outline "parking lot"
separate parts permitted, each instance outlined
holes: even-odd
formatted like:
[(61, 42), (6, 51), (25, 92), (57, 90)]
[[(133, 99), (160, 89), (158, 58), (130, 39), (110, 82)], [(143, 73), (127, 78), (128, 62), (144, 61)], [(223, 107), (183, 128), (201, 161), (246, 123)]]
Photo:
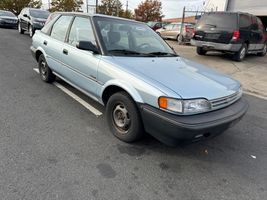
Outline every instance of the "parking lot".
[(19, 199), (33, 200), (40, 199), (62, 199), (66, 200), (79, 199), (115, 200), (119, 199), (136, 200), (163, 200), (167, 199), (202, 200), (234, 200), (238, 199), (247, 200), (259, 200), (266, 199), (267, 191), (267, 100), (267, 57), (250, 56), (242, 63), (233, 62), (227, 56), (219, 55), (198, 56), (192, 46), (179, 46), (173, 41), (169, 41), (178, 54), (217, 69), (234, 77), (241, 81), (247, 94), (244, 95), (250, 105), (248, 112), (242, 121), (222, 135), (212, 139), (188, 145), (182, 145), (175, 148), (168, 147), (149, 136), (136, 144), (126, 144), (115, 138), (108, 130), (104, 120), (104, 109), (72, 88), (73, 92), (86, 102), (99, 109), (103, 114), (97, 117), (78, 102), (63, 92), (56, 85), (43, 83), (38, 74), (33, 70), (37, 65), (31, 55), (30, 49), (31, 41), (28, 35), (20, 35), (17, 30), (7, 29), (0, 29), (0, 153), (0, 195), (2, 200)]

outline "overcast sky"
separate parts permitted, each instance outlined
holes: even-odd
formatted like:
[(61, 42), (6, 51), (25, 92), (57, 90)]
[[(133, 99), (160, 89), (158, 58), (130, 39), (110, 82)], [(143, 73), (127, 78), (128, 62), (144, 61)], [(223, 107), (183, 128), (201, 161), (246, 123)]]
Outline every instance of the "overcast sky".
[[(183, 6), (185, 6), (189, 9), (194, 10), (201, 9), (203, 5), (203, 1), (205, 0), (161, 0), (163, 8), (163, 13), (165, 16), (165, 18), (173, 18), (180, 17), (182, 16), (182, 12)], [(129, 9), (134, 10), (137, 6), (143, 0), (128, 0)], [(88, 0), (89, 4), (95, 4), (95, 0)], [(121, 0), (125, 8), (127, 0)], [(47, 5), (48, 0), (43, 0), (43, 1), (46, 7)], [(86, 0), (83, 1), (86, 2)], [(49, 0), (51, 1), (53, 0)], [(100, 1), (102, 0), (98, 0)]]

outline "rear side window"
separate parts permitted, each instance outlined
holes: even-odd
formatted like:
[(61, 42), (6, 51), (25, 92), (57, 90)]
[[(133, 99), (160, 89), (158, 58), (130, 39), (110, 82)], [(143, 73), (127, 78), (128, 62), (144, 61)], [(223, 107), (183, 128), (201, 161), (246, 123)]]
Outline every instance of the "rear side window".
[(237, 14), (233, 13), (222, 13), (218, 12), (216, 13), (208, 13), (203, 15), (197, 25), (197, 28), (200, 29), (220, 28), (229, 29), (236, 29), (237, 27)]
[(51, 37), (60, 41), (64, 42), (65, 40), (66, 34), (68, 30), (68, 28), (73, 17), (71, 16), (62, 16), (54, 23), (51, 33)]
[(72, 25), (69, 36), (68, 43), (72, 45), (72, 46), (76, 46), (76, 44), (80, 41), (89, 41), (93, 43), (94, 44), (96, 44), (94, 35), (93, 31), (89, 18), (77, 17), (76, 17)]
[(240, 28), (243, 29), (250, 29), (252, 22), (251, 20), (251, 16), (242, 14), (240, 14)]
[(264, 31), (264, 27), (261, 20), (258, 18), (257, 17), (258, 26), (259, 30), (263, 32)]

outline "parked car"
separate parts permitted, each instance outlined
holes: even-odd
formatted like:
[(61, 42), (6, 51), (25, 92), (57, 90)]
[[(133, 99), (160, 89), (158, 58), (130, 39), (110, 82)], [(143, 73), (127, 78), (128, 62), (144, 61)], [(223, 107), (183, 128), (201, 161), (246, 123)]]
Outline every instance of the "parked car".
[(28, 31), (31, 38), (33, 36), (36, 30), (38, 30), (42, 29), (45, 24), (46, 20), (48, 17), (50, 13), (47, 11), (38, 9), (30, 8), (24, 8), (21, 12), (18, 17), (19, 20), (18, 25), (18, 29), (20, 34), (24, 34), (25, 31)]
[(163, 39), (145, 24), (130, 20), (102, 15), (89, 15), (78, 13), (61, 13), (50, 21), (41, 31), (37, 31), (33, 37), (31, 49), (34, 58), (38, 63), (41, 79), (49, 83), (54, 81), (57, 76), (106, 107), (106, 119), (112, 133), (121, 140), (127, 142), (134, 142), (143, 136), (144, 130), (166, 144), (173, 145), (182, 140), (198, 140), (221, 133), (240, 120), (247, 110), (249, 104), (242, 98), (242, 90), (239, 82), (227, 76), (201, 65), (178, 56)]
[[(182, 23), (172, 23), (165, 26), (160, 29), (156, 30), (156, 31), (162, 38), (167, 39), (173, 39), (179, 41), (179, 37), (181, 30)], [(195, 24), (185, 23), (184, 24), (182, 30), (181, 41), (188, 42), (190, 41), (193, 35), (194, 25)]]
[(16, 28), (17, 28), (18, 20), (18, 19), (12, 12), (8, 11), (0, 10), (0, 27)]
[(257, 54), (260, 56), (265, 56), (267, 51), (267, 35), (261, 20), (257, 17), (247, 13), (237, 12), (212, 12), (203, 15), (197, 24), (195, 34), (193, 38), (191, 43), (197, 47), (197, 53), (200, 55), (205, 55), (209, 51), (219, 51), (233, 54), (233, 59), (237, 61), (241, 61), (245, 58), (246, 54)]
[(146, 24), (153, 29), (155, 32), (158, 28), (159, 29), (163, 27), (169, 23), (167, 22), (155, 22), (151, 21)]

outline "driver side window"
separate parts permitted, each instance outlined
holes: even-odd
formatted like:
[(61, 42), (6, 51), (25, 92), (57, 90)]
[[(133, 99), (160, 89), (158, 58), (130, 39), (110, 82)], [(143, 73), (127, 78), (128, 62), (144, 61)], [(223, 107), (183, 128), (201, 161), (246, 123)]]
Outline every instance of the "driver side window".
[(80, 17), (76, 17), (72, 25), (69, 36), (68, 41), (69, 44), (76, 47), (76, 44), (80, 41), (89, 41), (93, 43), (94, 44), (96, 44), (96, 42), (91, 24), (89, 18)]

